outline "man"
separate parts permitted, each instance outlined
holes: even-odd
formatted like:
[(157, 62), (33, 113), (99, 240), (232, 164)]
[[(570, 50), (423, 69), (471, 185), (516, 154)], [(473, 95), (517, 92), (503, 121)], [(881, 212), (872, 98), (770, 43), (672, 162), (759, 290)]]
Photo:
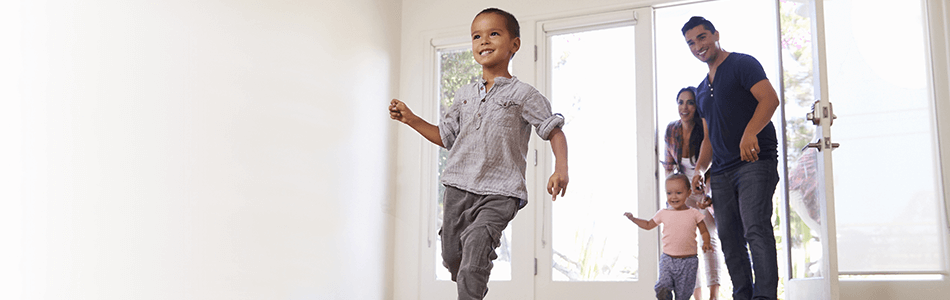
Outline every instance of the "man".
[(726, 264), (733, 282), (733, 298), (737, 300), (746, 299), (776, 299), (778, 278), (775, 239), (771, 224), (772, 198), (778, 181), (777, 164), (777, 141), (774, 127), (770, 120), (779, 103), (777, 94), (767, 78), (761, 64), (752, 56), (724, 51), (719, 44), (719, 34), (711, 22), (701, 17), (692, 17), (682, 28), (683, 35), (693, 55), (708, 66), (709, 72), (697, 89), (698, 111), (706, 130), (692, 183), (695, 193), (702, 193), (703, 175), (709, 167), (713, 204)]

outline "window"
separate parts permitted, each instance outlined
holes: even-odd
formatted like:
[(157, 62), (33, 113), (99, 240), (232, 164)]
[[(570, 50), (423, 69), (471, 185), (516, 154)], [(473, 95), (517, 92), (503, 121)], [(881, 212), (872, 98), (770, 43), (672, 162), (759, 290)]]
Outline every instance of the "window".
[(567, 121), (563, 129), (569, 139), (570, 147), (571, 181), (568, 194), (552, 206), (553, 281), (621, 281), (636, 280), (638, 275), (638, 228), (621, 215), (625, 211), (637, 212), (637, 154), (636, 139), (617, 136), (618, 131), (632, 134), (632, 123), (636, 122), (634, 25), (550, 35), (551, 98), (553, 111), (562, 113)]

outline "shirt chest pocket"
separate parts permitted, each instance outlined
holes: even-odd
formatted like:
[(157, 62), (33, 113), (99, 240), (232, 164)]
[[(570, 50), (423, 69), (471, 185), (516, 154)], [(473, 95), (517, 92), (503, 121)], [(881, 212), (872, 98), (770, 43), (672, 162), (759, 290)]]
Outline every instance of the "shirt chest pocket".
[(459, 118), (460, 125), (464, 127), (465, 126), (472, 125), (472, 120), (477, 120), (476, 114), (479, 106), (478, 104), (478, 100), (473, 97), (466, 97), (463, 96), (456, 98), (453, 104), (453, 109), (457, 109)]
[(516, 101), (502, 98), (489, 100), (484, 107), (487, 117), (485, 121), (500, 126), (513, 128), (517, 128), (523, 126), (525, 122), (521, 115), (522, 109), (522, 105)]

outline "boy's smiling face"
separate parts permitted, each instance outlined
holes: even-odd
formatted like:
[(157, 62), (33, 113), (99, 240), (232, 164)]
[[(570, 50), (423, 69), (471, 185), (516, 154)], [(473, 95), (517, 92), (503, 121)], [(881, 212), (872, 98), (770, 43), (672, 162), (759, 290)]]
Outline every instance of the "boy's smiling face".
[(504, 17), (495, 13), (483, 13), (474, 19), (471, 27), (472, 49), (476, 61), (485, 68), (492, 68), (502, 66), (507, 70), (507, 65), (512, 56), (520, 49), (520, 38), (514, 36), (507, 28), (507, 24)]

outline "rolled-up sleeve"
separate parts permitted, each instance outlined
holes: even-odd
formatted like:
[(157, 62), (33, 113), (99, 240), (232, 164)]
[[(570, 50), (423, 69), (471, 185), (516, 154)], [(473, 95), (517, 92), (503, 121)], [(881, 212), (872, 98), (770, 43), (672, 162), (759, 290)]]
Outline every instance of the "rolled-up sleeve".
[(455, 105), (450, 106), (445, 114), (442, 118), (439, 127), (440, 134), (444, 148), (448, 150), (451, 150), (458, 136), (460, 129), (459, 111)]
[(546, 119), (536, 126), (537, 134), (544, 140), (549, 140), (551, 132), (556, 128), (561, 128), (564, 124), (564, 117), (559, 113), (555, 113)]
[(536, 128), (536, 133), (544, 140), (550, 139), (550, 134), (555, 128), (559, 128), (563, 126), (565, 121), (563, 115), (552, 113), (550, 101), (542, 95), (537, 90), (533, 90), (529, 97), (525, 101), (523, 108), (522, 115), (525, 120)]

